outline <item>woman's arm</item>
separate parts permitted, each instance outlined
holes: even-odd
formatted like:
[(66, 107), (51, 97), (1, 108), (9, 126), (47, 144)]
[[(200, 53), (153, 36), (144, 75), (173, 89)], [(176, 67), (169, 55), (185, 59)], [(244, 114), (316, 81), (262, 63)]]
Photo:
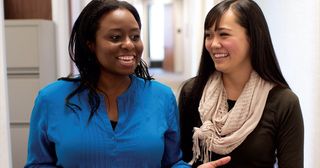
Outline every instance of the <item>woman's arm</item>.
[(304, 127), (302, 114), (298, 98), (292, 91), (286, 90), (281, 97), (281, 100), (277, 122), (278, 122), (277, 144), (277, 156), (279, 168), (303, 168), (304, 139)]
[(186, 82), (183, 86), (180, 92), (179, 97), (178, 105), (179, 109), (180, 121), (180, 131), (181, 145), (181, 149), (183, 153), (183, 160), (187, 162), (191, 161), (193, 156), (192, 148), (193, 144), (192, 138), (193, 134), (193, 131), (194, 127), (198, 126), (197, 123), (200, 119), (197, 107), (197, 103), (194, 97), (190, 94), (194, 80), (192, 79)]
[(57, 159), (55, 153), (54, 144), (48, 140), (47, 133), (47, 107), (48, 107), (42, 96), (40, 92), (36, 99), (34, 107), (31, 115), (30, 124), (29, 138), (28, 145), (28, 154), (27, 161), (25, 167), (25, 168), (42, 167), (50, 168), (53, 167), (57, 167), (56, 164)]
[(182, 152), (180, 149), (180, 136), (179, 119), (179, 115), (176, 100), (173, 94), (172, 95), (169, 99), (170, 99), (170, 103), (167, 108), (169, 113), (168, 118), (168, 123), (169, 127), (166, 133), (165, 134), (165, 148), (163, 157), (162, 162), (162, 167), (173, 167), (186, 168), (190, 168), (190, 165), (183, 161), (182, 158)]

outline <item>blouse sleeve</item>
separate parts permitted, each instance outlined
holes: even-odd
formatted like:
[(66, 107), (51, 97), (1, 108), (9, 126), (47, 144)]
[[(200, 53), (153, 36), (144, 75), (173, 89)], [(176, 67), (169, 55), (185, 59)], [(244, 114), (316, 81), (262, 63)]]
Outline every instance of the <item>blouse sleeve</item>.
[(172, 95), (170, 99), (171, 104), (168, 106), (169, 114), (168, 125), (169, 123), (169, 128), (165, 134), (165, 146), (164, 155), (162, 161), (162, 167), (185, 168), (190, 168), (190, 165), (183, 161), (182, 158), (182, 152), (180, 149), (180, 138), (179, 119), (179, 115), (176, 100), (173, 94)]
[(57, 159), (55, 153), (54, 144), (48, 140), (47, 133), (47, 108), (48, 106), (40, 92), (39, 93), (35, 101), (35, 103), (32, 112), (30, 122), (30, 126), (28, 146), (28, 155), (25, 167), (26, 168), (40, 167), (51, 168), (56, 167), (56, 163)]
[(302, 114), (298, 98), (294, 93), (290, 91), (288, 95), (285, 95), (285, 99), (288, 104), (282, 103), (283, 105), (281, 111), (279, 118), (278, 122), (277, 149), (277, 155), (279, 168), (303, 168), (303, 156), (304, 150), (303, 152), (304, 146), (303, 148), (304, 140), (304, 127)]

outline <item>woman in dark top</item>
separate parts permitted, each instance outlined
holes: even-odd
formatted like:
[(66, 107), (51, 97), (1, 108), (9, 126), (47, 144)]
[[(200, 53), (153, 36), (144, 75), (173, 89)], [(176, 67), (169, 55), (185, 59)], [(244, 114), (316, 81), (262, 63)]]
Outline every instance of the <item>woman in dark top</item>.
[(205, 18), (203, 49), (197, 76), (187, 81), (182, 88), (179, 98), (179, 102), (181, 133), (181, 147), (183, 151), (185, 161), (192, 163), (194, 168), (201, 163), (218, 159), (224, 156), (231, 156), (231, 162), (223, 167), (234, 168), (273, 168), (275, 164), (280, 168), (303, 168), (303, 151), (304, 131), (303, 120), (298, 98), (290, 89), (288, 84), (282, 74), (278, 63), (264, 15), (259, 6), (253, 0), (225, 0), (211, 9)]

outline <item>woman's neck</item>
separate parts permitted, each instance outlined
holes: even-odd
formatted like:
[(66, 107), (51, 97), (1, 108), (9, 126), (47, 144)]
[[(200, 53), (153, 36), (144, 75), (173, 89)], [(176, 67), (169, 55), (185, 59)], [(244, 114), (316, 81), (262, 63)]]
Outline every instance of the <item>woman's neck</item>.
[(241, 93), (244, 87), (250, 78), (250, 77), (252, 70), (247, 70), (249, 71), (244, 71), (235, 73), (227, 74), (223, 73), (222, 76), (224, 87), (227, 93), (228, 99), (233, 100), (237, 100)]
[(115, 96), (116, 97), (120, 95), (125, 91), (127, 90), (131, 82), (131, 80), (129, 76), (112, 76), (102, 75), (99, 80), (98, 83), (98, 91), (102, 91), (101, 92), (109, 97), (111, 96), (111, 97)]

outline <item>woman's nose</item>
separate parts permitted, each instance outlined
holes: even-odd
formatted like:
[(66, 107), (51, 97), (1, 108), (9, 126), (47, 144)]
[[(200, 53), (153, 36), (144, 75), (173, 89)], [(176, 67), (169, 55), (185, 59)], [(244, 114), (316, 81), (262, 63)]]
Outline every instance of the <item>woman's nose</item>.
[(129, 50), (134, 48), (134, 45), (132, 40), (128, 37), (126, 38), (125, 38), (122, 44), (122, 48), (126, 49), (130, 49)]
[(220, 48), (221, 46), (221, 45), (220, 41), (216, 38), (215, 37), (212, 41), (211, 46), (213, 48)]

